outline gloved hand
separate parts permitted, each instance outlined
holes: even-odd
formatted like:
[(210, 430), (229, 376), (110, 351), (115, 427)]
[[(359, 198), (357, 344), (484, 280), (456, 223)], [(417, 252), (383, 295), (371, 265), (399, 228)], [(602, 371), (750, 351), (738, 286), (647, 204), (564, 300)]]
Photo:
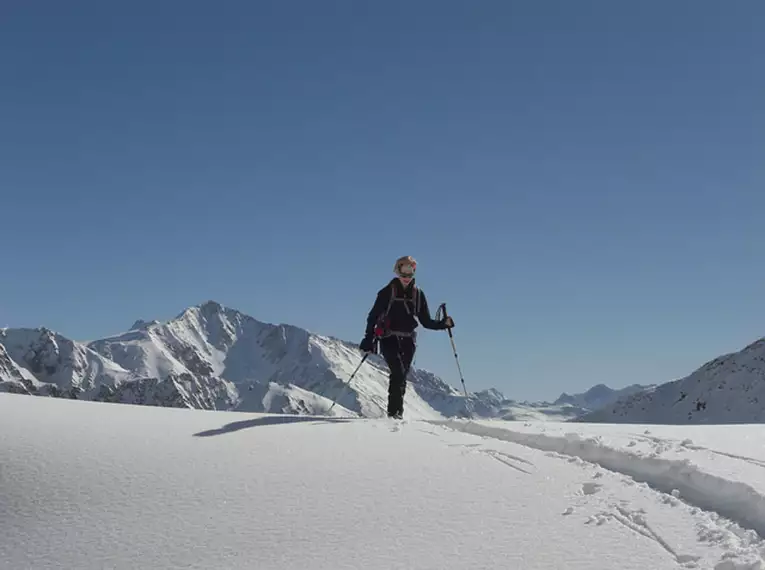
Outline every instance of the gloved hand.
[(455, 326), (454, 322), (451, 316), (448, 316), (443, 319), (442, 323), (445, 329), (452, 328)]
[(365, 336), (363, 340), (362, 340), (360, 344), (360, 348), (363, 352), (376, 353), (376, 346), (374, 341), (374, 337), (370, 336)]

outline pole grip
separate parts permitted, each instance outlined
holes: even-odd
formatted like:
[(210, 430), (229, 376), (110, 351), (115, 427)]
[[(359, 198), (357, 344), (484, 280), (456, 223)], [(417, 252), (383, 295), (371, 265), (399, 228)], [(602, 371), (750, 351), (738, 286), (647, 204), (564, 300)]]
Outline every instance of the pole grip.
[[(442, 310), (444, 319), (448, 317), (447, 309), (446, 307), (446, 303), (442, 303), (440, 306), (440, 310)], [(447, 331), (450, 337), (453, 337), (451, 327), (447, 327)]]

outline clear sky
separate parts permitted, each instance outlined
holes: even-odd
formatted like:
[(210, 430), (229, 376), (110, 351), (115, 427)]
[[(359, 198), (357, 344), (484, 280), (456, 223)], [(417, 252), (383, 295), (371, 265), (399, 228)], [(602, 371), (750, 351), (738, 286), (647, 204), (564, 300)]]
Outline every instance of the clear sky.
[[(359, 342), (376, 291), (391, 278), (394, 259), (409, 253), (419, 260), (418, 280), (434, 309), (444, 300), (456, 322), (455, 339), (468, 390), (496, 387), (515, 399), (549, 399), (602, 382), (615, 386), (672, 380), (726, 351), (737, 350), (765, 333), (765, 3), (758, 0), (665, 2), (457, 0), (322, 1), (7, 1), (0, 7), (0, 229), (3, 243), (0, 276), (0, 326), (46, 326), (83, 341), (125, 330), (136, 319), (167, 318), (211, 298), (268, 322), (284, 322)], [(424, 331), (416, 363), (461, 386), (446, 333)]]

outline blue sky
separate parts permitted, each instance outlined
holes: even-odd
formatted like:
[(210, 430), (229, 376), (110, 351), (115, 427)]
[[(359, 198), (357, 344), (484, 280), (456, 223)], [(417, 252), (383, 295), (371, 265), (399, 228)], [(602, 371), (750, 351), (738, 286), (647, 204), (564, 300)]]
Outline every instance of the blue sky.
[[(358, 342), (376, 291), (389, 280), (394, 259), (410, 253), (420, 261), (418, 279), (434, 309), (445, 300), (456, 322), (455, 337), (468, 390), (493, 386), (518, 399), (548, 399), (601, 382), (614, 386), (672, 380), (721, 353), (739, 349), (765, 332), (765, 191), (765, 37), (761, 33), (765, 4), (751, 0), (732, 2), (490, 1), (288, 2), (5, 2), (0, 23), (0, 212), (4, 261), (0, 287), (0, 326), (48, 326), (81, 341), (125, 330), (135, 319), (165, 319), (210, 298), (269, 322), (286, 322)], [(460, 387), (451, 347), (445, 333), (423, 332), (416, 362)]]

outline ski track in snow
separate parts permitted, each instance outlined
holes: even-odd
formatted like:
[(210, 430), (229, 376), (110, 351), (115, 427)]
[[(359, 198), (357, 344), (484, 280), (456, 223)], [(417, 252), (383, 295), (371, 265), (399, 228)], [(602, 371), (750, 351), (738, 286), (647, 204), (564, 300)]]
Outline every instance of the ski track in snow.
[(602, 513), (595, 517), (588, 519), (587, 524), (594, 522), (601, 524), (604, 517), (606, 518), (610, 517), (631, 530), (654, 541), (675, 558), (677, 562), (682, 564), (689, 563), (694, 563), (699, 560), (700, 556), (678, 554), (673, 547), (668, 544), (661, 535), (651, 528), (644, 516), (640, 511), (630, 511), (623, 506), (617, 505), (615, 511)]
[(676, 446), (680, 446), (695, 451), (703, 451), (729, 458), (740, 460), (765, 469), (765, 460), (763, 460), (747, 456), (718, 450), (708, 447), (697, 445), (688, 440), (677, 440), (669, 438), (663, 438), (642, 434), (631, 433), (630, 436), (651, 442), (659, 453), (660, 452), (667, 449), (669, 444)]
[[(491, 457), (503, 464), (513, 469), (529, 475), (534, 474), (530, 471), (528, 466), (534, 467), (534, 463), (517, 455), (516, 455), (494, 449), (485, 449), (481, 448), (476, 450)], [(451, 447), (476, 448), (482, 444), (450, 444)]]
[[(693, 514), (702, 516), (705, 520), (697, 524), (699, 542), (725, 544), (728, 549), (713, 570), (765, 570), (765, 496), (747, 483), (727, 479), (708, 472), (686, 459), (662, 459), (655, 455), (643, 456), (603, 444), (598, 437), (585, 438), (573, 432), (561, 436), (515, 431), (510, 422), (447, 420), (430, 423), (458, 432), (480, 437), (487, 442), (502, 442), (544, 452), (549, 457), (561, 459), (570, 463), (602, 469), (614, 475), (621, 475), (626, 486), (641, 484), (659, 496), (661, 504), (672, 507), (685, 503)], [(699, 556), (680, 553), (648, 524), (644, 509), (630, 511), (622, 501), (587, 519), (587, 524), (601, 525), (608, 520), (613, 520), (654, 541), (674, 557), (681, 567), (698, 568)], [(765, 468), (765, 462), (756, 458), (712, 449), (683, 440), (636, 434), (629, 434), (640, 439), (649, 440), (662, 451), (675, 444), (690, 449), (708, 452)], [(582, 484), (581, 495), (594, 496), (605, 487), (594, 480)], [(479, 451), (496, 457), (498, 451), (480, 448), (481, 444), (466, 444)], [(602, 479), (604, 472), (599, 470), (592, 479)], [(571, 515), (575, 510), (571, 508), (564, 514)]]
[[(572, 516), (579, 512), (596, 509), (584, 519), (583, 524), (598, 527), (612, 520), (632, 532), (651, 541), (673, 558), (680, 568), (712, 568), (716, 570), (760, 570), (764, 568), (762, 557), (765, 553), (761, 540), (755, 533), (744, 531), (735, 527), (734, 523), (718, 520), (714, 513), (708, 513), (687, 505), (686, 515), (693, 521), (687, 525), (685, 540), (678, 540), (679, 544), (673, 544), (673, 540), (667, 536), (677, 533), (672, 529), (666, 531), (658, 530), (648, 520), (653, 516), (659, 520), (659, 526), (663, 526), (661, 511), (668, 507), (677, 508), (682, 502), (674, 495), (666, 495), (645, 485), (641, 486), (618, 473), (603, 469), (599, 465), (586, 462), (575, 456), (569, 456), (553, 452), (543, 452), (544, 457), (574, 465), (586, 471), (588, 481), (582, 482), (580, 490), (576, 494), (579, 498), (575, 506), (571, 506), (562, 512), (561, 516)], [(462, 434), (482, 436), (484, 443), (448, 443), (449, 447), (463, 447), (466, 453), (479, 453), (494, 457), (503, 456), (533, 467), (535, 476), (555, 472), (547, 466), (540, 468), (532, 461), (523, 457), (523, 449), (532, 455), (542, 453), (538, 448), (519, 444), (495, 437), (482, 434), (474, 434), (461, 430)], [(720, 545), (725, 549), (719, 560), (713, 565), (707, 560), (705, 566), (701, 555), (692, 551), (705, 542)], [(521, 446), (517, 454), (495, 449), (498, 445)], [(632, 489), (632, 494), (637, 493), (637, 497), (625, 498), (624, 487)], [(613, 493), (613, 482), (617, 480), (623, 489)], [(647, 497), (653, 500), (648, 503), (641, 502)]]
[(481, 450), (491, 457), (492, 457), (501, 463), (511, 468), (528, 475), (533, 473), (513, 462), (518, 460), (512, 455), (492, 450)]

